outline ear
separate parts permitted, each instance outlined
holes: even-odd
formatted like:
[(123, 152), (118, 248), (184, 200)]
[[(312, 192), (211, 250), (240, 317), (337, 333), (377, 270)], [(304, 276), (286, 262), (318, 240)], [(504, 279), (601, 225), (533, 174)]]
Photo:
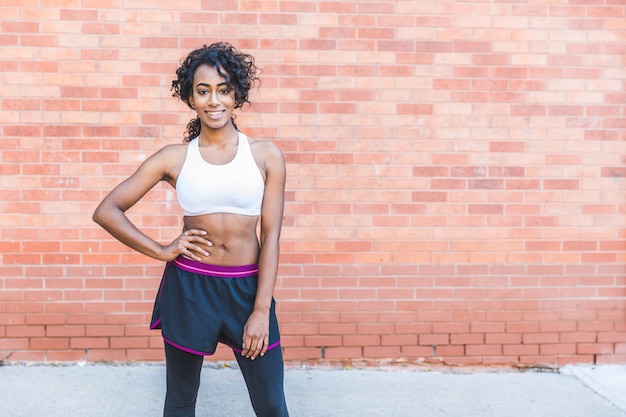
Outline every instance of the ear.
[(195, 106), (194, 101), (192, 96), (190, 96), (188, 100), (188, 102), (191, 108), (195, 110)]

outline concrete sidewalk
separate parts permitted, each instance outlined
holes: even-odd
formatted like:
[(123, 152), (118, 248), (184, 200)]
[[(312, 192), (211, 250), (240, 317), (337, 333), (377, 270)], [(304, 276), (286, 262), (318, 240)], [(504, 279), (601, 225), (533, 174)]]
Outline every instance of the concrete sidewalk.
[[(380, 370), (372, 369), (287, 369), (285, 386), (291, 417), (451, 417), (626, 417), (626, 366), (608, 366), (568, 366), (553, 372), (499, 370), (417, 369), (401, 368)], [(0, 366), (0, 417), (158, 417), (162, 414), (165, 371), (164, 364), (104, 365), (86, 364), (82, 365), (12, 365)], [(242, 377), (234, 364), (207, 363), (203, 369), (202, 382), (198, 398), (197, 416), (223, 416), (254, 417)]]

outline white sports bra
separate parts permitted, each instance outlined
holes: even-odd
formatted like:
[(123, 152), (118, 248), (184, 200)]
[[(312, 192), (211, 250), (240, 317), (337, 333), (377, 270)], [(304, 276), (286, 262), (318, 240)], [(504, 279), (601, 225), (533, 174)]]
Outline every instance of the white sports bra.
[(229, 213), (253, 216), (259, 216), (264, 192), (264, 180), (252, 154), (248, 139), (243, 133), (239, 132), (237, 152), (232, 161), (222, 165), (213, 165), (204, 160), (199, 150), (198, 137), (189, 142), (185, 161), (177, 179), (176, 185), (177, 197), (185, 216), (195, 216), (213, 213)]

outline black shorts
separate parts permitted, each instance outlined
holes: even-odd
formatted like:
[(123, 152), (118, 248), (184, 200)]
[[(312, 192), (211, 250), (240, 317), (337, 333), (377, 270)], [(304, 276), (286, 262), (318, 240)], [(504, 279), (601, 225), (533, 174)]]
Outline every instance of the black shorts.
[[(167, 263), (155, 301), (150, 329), (160, 329), (165, 342), (179, 349), (198, 355), (213, 355), (219, 341), (227, 345), (240, 354), (242, 350), (243, 329), (253, 309), (256, 294), (258, 278), (258, 268), (256, 264), (241, 266), (220, 266), (202, 263), (180, 256), (173, 261)], [(269, 350), (280, 345), (280, 338), (275, 309), (275, 302), (272, 298), (270, 311)]]

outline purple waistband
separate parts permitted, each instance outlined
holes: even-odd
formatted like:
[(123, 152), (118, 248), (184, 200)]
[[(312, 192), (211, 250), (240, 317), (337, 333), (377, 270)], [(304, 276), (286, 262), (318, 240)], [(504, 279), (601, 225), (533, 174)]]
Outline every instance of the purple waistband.
[(254, 264), (239, 266), (227, 266), (208, 264), (192, 260), (182, 256), (180, 256), (171, 262), (177, 267), (188, 272), (220, 278), (242, 278), (252, 276), (258, 274), (258, 264)]

